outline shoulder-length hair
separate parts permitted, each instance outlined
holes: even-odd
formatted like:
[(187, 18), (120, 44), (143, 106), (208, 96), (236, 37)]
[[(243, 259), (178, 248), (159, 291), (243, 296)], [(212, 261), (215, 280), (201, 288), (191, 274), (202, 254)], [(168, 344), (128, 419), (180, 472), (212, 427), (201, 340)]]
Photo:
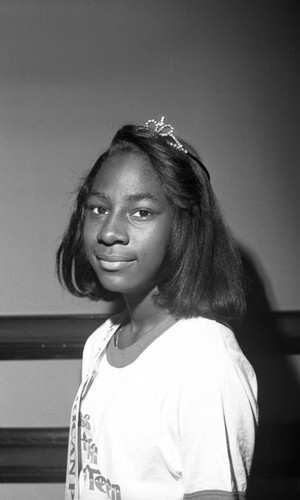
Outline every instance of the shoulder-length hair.
[(75, 205), (69, 224), (57, 252), (56, 267), (60, 282), (73, 294), (80, 297), (87, 297), (93, 300), (114, 300), (120, 295), (104, 289), (88, 261), (83, 244), (83, 229), (87, 202), (95, 177), (108, 156), (126, 152), (147, 155), (159, 180), (173, 211), (172, 231), (157, 284), (158, 292), (155, 297), (156, 303), (178, 318), (202, 316), (226, 323), (241, 319), (245, 309), (242, 266), (235, 242), (223, 219), (206, 170), (196, 152), (187, 143), (180, 141), (191, 154), (177, 150), (163, 137), (149, 128), (127, 124), (117, 132), (108, 150), (100, 156), (91, 170), (83, 180), (79, 188)]

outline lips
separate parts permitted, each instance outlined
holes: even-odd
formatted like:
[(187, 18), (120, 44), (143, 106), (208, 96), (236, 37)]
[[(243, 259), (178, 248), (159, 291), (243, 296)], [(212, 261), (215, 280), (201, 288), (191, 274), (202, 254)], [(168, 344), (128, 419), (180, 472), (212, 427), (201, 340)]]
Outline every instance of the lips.
[(123, 256), (122, 256), (115, 254), (110, 255), (102, 254), (96, 254), (96, 258), (99, 260), (107, 262), (129, 262), (134, 260), (135, 259)]
[(101, 268), (106, 271), (116, 271), (125, 269), (133, 263), (135, 259), (119, 255), (114, 254), (110, 255), (102, 254), (96, 254), (96, 257), (99, 262)]

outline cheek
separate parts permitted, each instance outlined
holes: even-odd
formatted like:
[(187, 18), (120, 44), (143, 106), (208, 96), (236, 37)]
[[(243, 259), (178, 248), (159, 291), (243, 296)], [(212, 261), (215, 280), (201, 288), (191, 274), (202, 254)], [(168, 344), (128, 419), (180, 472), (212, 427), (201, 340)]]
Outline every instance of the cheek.
[(96, 234), (92, 227), (88, 224), (85, 224), (83, 230), (83, 246), (86, 253), (89, 254), (94, 243), (96, 238)]
[(143, 255), (144, 258), (149, 264), (150, 267), (152, 262), (153, 265), (160, 265), (164, 259), (166, 254), (168, 244), (169, 236), (167, 231), (162, 233), (158, 233), (154, 234), (146, 248), (144, 248)]

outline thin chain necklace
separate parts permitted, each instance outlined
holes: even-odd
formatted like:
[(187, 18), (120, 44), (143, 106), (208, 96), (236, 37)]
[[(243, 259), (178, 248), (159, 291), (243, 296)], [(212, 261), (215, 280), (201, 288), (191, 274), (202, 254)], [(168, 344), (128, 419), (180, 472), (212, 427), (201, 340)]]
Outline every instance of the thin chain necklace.
[(115, 333), (114, 338), (114, 344), (117, 350), (118, 348), (119, 350), (119, 340), (120, 334), (124, 327), (124, 325), (121, 325), (117, 330)]
[[(150, 331), (156, 330), (161, 333), (168, 329), (171, 326), (177, 321), (174, 317), (166, 317), (168, 318), (164, 318), (161, 322), (156, 325), (155, 325), (150, 328), (144, 333), (146, 334)], [(125, 325), (121, 324), (119, 328), (116, 331), (114, 335), (114, 345), (116, 349), (119, 349), (119, 342), (120, 334), (123, 330)]]

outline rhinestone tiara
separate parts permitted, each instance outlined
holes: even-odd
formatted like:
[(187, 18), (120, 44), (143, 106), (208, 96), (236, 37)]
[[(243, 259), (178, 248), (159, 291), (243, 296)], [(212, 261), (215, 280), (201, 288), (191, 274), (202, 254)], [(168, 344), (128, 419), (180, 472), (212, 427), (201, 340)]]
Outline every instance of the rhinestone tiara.
[(174, 135), (174, 127), (169, 124), (164, 124), (165, 118), (163, 115), (159, 121), (157, 121), (154, 119), (150, 119), (145, 123), (145, 127), (149, 129), (154, 131), (163, 137), (170, 138), (173, 140), (167, 140), (167, 143), (176, 149), (186, 154), (191, 158), (198, 163), (198, 164), (206, 174), (210, 181), (210, 175), (208, 171), (204, 165), (201, 160), (187, 150)]
[(146, 128), (152, 129), (153, 130), (158, 133), (163, 137), (170, 137), (175, 142), (167, 141), (170, 145), (183, 152), (187, 154), (188, 152), (174, 135), (173, 132), (174, 132), (174, 128), (169, 124), (165, 124), (164, 122), (165, 118), (166, 117), (162, 116), (159, 122), (154, 119), (149, 119), (145, 124)]

